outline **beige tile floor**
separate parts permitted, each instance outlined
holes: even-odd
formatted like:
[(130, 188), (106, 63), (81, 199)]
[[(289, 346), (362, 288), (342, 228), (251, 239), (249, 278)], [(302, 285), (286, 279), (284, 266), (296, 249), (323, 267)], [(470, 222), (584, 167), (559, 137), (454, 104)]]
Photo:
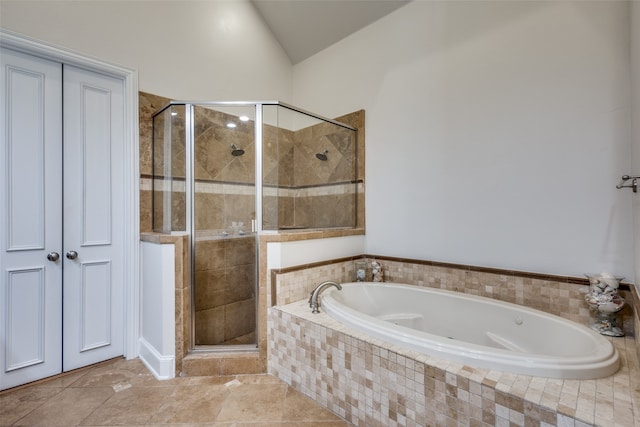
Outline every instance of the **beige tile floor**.
[(162, 381), (156, 380), (139, 360), (124, 361), (120, 359), (32, 385), (0, 394), (0, 426), (175, 426), (188, 427), (203, 426), (226, 427), (342, 427), (351, 425), (273, 376), (265, 375), (247, 375), (216, 377), (188, 377)]

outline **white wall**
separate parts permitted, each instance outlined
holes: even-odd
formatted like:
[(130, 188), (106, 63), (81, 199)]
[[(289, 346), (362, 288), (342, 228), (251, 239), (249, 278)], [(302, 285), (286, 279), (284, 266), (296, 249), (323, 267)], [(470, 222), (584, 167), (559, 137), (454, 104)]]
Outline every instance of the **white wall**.
[[(640, 2), (634, 0), (631, 4), (631, 64), (632, 86), (632, 162), (631, 175), (640, 175)], [(631, 196), (633, 200), (633, 206), (635, 254), (635, 281), (636, 285), (640, 290), (640, 193), (636, 193)]]
[(322, 239), (282, 242), (269, 242), (267, 245), (267, 269), (278, 269), (347, 257), (360, 255), (364, 253), (364, 236), (350, 236)]
[(579, 276), (582, 272), (607, 270), (630, 277), (634, 275), (633, 239), (630, 192), (615, 190), (616, 182), (623, 173), (637, 173), (639, 152), (636, 141), (634, 172), (631, 172), (629, 42), (629, 4), (624, 2), (442, 2), (417, 0), (294, 67), (247, 0), (194, 2), (168, 1), (111, 2), (4, 1), (0, 1), (0, 26), (112, 62), (139, 69), (139, 89), (177, 99), (280, 99), (329, 117), (365, 108), (367, 113), (367, 228), (365, 252)]
[(141, 315), (139, 344), (140, 348), (139, 357), (158, 379), (169, 379), (175, 377), (175, 248), (173, 244), (156, 244), (142, 241), (140, 245), (141, 263), (141, 300), (140, 307)]
[(109, 61), (139, 70), (139, 90), (177, 99), (198, 100), (247, 100), (276, 99), (290, 102), (292, 72), (290, 60), (248, 0), (216, 1), (4, 1), (0, 1), (0, 27)]
[(565, 275), (607, 271), (633, 278), (633, 247), (630, 193), (614, 189), (621, 175), (630, 170), (629, 4), (624, 2), (442, 2), (417, 0), (294, 67), (293, 104), (331, 117), (364, 108), (366, 112), (367, 152), (366, 162), (367, 222), (366, 253), (371, 253)]

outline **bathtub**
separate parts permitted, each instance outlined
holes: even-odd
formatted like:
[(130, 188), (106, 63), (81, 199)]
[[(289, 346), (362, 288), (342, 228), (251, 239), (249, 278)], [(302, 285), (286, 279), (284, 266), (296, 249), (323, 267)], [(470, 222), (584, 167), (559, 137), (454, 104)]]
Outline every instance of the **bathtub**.
[(456, 361), (470, 366), (533, 376), (567, 379), (592, 379), (606, 377), (616, 372), (619, 366), (619, 355), (609, 340), (586, 327), (560, 317), (514, 304), (462, 293), (422, 287), (396, 284), (364, 283), (343, 283), (341, 291), (335, 288), (327, 289), (321, 295), (321, 309), (338, 321), (378, 339), (425, 354)]

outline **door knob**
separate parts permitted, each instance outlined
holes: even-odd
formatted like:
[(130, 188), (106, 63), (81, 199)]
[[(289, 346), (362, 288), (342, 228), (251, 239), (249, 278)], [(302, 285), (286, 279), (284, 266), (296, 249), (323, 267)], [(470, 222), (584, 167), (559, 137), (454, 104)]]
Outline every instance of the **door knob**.
[(68, 251), (66, 254), (66, 258), (70, 260), (73, 260), (77, 258), (78, 257), (78, 253), (75, 251)]
[(58, 253), (56, 252), (51, 252), (47, 254), (47, 259), (52, 262), (56, 262), (59, 258), (60, 257)]

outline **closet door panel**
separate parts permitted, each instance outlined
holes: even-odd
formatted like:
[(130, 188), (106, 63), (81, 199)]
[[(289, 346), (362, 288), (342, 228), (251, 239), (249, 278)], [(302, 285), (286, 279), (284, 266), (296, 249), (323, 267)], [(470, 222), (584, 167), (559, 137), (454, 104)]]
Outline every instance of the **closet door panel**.
[[(8, 201), (8, 242), (7, 249), (11, 251), (17, 250), (44, 249), (45, 241), (44, 205), (45, 201), (44, 187), (45, 183), (44, 122), (45, 114), (44, 90), (46, 74), (20, 67), (14, 66), (7, 66), (7, 100), (6, 147), (7, 161), (6, 165)], [(34, 127), (32, 123), (39, 124)], [(28, 168), (23, 165), (33, 166)]]
[(62, 368), (62, 262), (60, 255), (62, 248), (62, 65), (2, 48), (0, 54), (2, 94), (0, 105), (0, 340), (0, 390), (60, 373)]
[(64, 267), (64, 371), (69, 370), (121, 355), (124, 349), (124, 291), (122, 216), (113, 214), (123, 210), (123, 173), (122, 168), (124, 148), (123, 84), (121, 80), (64, 65), (64, 180), (65, 184), (64, 205), (65, 252)]
[(83, 134), (79, 142), (82, 146), (76, 146), (77, 154), (83, 153), (83, 157), (76, 160), (84, 165), (81, 179), (84, 186), (84, 192), (82, 196), (82, 227), (81, 246), (92, 246), (109, 245), (111, 241), (111, 155), (111, 94), (108, 90), (83, 83), (80, 88), (81, 93)]

